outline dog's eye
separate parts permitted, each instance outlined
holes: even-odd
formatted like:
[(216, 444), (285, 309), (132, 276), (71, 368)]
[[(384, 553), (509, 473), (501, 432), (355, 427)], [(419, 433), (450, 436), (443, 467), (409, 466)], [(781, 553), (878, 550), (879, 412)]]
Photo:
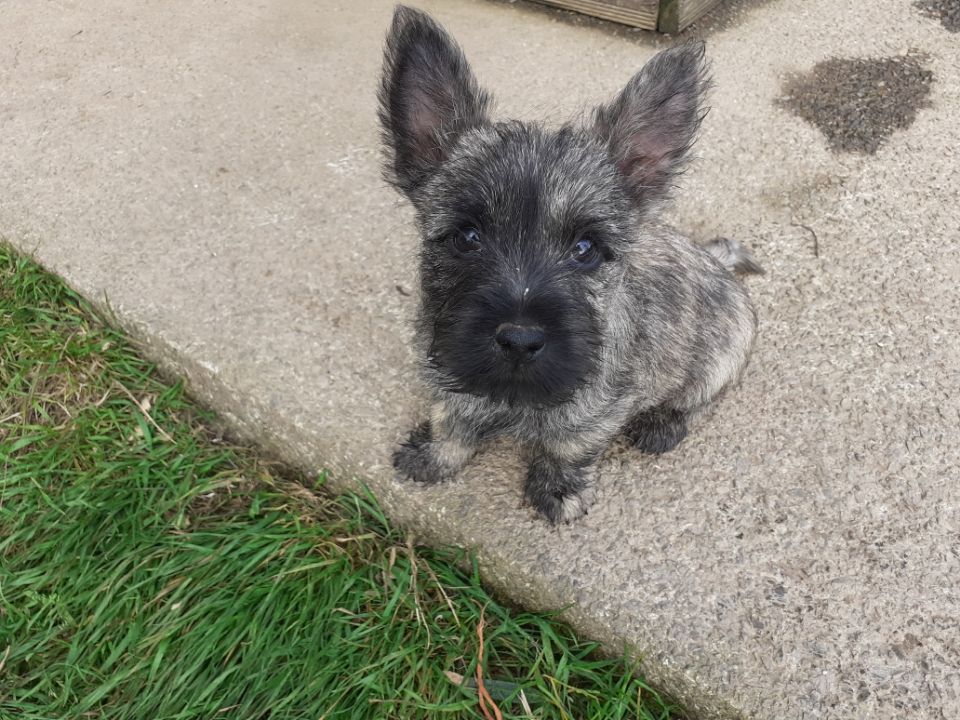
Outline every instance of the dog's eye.
[(595, 243), (588, 238), (582, 236), (573, 247), (571, 251), (571, 258), (580, 266), (587, 269), (595, 267), (599, 264), (601, 257), (600, 253)]
[(456, 233), (452, 238), (452, 244), (457, 253), (463, 254), (467, 254), (475, 252), (481, 248), (481, 244), (479, 232), (473, 228), (467, 228)]

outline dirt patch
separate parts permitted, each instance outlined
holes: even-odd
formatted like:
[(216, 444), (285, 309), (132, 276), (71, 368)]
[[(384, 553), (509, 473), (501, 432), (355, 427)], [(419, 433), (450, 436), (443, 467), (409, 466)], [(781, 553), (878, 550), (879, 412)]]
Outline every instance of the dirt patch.
[(784, 96), (776, 102), (820, 129), (825, 134), (832, 150), (873, 154), (894, 131), (907, 128), (914, 122), (917, 110), (926, 106), (933, 73), (923, 67), (925, 56), (915, 51), (903, 56), (871, 59), (853, 59), (832, 58), (817, 64), (809, 73), (790, 77), (784, 85)]
[(960, 32), (960, 0), (919, 0), (913, 4), (917, 8), (925, 15), (935, 19), (939, 19), (944, 28), (953, 33)]

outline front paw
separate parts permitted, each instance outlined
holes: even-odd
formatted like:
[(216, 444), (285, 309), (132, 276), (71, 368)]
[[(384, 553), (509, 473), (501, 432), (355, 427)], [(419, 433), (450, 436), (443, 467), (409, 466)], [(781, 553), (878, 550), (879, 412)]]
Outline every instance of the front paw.
[(526, 499), (538, 512), (553, 524), (569, 523), (585, 515), (597, 499), (593, 481), (594, 470), (569, 466), (565, 467), (547, 463), (533, 463), (529, 469), (525, 492)]
[(423, 484), (435, 484), (446, 479), (443, 474), (432, 451), (431, 430), (429, 422), (425, 422), (413, 429), (406, 442), (402, 443), (393, 454), (393, 466), (402, 477)]

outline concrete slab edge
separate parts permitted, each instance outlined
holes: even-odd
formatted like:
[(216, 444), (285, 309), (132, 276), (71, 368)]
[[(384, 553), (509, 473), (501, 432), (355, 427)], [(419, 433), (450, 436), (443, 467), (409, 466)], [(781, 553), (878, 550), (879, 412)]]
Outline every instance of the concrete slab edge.
[[(323, 461), (312, 441), (301, 428), (248, 392), (234, 387), (175, 342), (111, 303), (109, 297), (97, 297), (72, 284), (69, 277), (44, 263), (35, 253), (32, 258), (50, 272), (59, 276), (91, 305), (102, 321), (125, 333), (137, 349), (157, 367), (162, 376), (171, 380), (182, 380), (190, 397), (216, 413), (236, 440), (259, 448), (283, 462), (311, 476), (326, 470), (330, 475), (326, 486), (333, 492), (358, 491), (367, 483), (348, 467), (332, 467)], [(515, 565), (497, 557), (496, 546), (470, 548), (476, 551), (483, 582), (497, 595), (518, 603), (533, 611), (560, 611), (556, 617), (569, 624), (581, 637), (600, 643), (603, 652), (611, 656), (629, 655), (640, 659), (638, 670), (654, 688), (680, 705), (690, 718), (702, 720), (743, 720), (747, 717), (731, 703), (697, 683), (695, 679), (661, 659), (645, 657), (644, 649), (620, 636), (600, 618), (591, 617), (576, 606), (563, 607), (563, 594), (540, 578), (528, 576)], [(432, 545), (470, 545), (449, 521), (445, 526), (438, 524), (433, 531), (416, 528), (417, 542)], [(387, 494), (378, 494), (377, 499), (387, 516), (400, 528), (408, 527), (394, 512), (394, 500)], [(518, 595), (516, 588), (528, 588)]]

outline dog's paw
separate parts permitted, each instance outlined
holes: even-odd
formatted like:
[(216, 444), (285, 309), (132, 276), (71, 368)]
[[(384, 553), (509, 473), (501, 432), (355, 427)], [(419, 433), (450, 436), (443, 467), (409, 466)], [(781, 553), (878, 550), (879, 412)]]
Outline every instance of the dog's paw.
[(401, 477), (422, 484), (434, 484), (439, 482), (443, 479), (437, 475), (428, 451), (425, 447), (416, 447), (406, 443), (394, 452), (393, 459), (393, 465)]
[(587, 514), (589, 509), (596, 502), (596, 493), (593, 483), (593, 472), (574, 467), (558, 470), (560, 476), (542, 477), (542, 468), (531, 467), (525, 491), (525, 496), (530, 505), (540, 514), (549, 520), (552, 524), (569, 523)]
[(654, 408), (638, 415), (632, 420), (625, 433), (633, 446), (642, 452), (652, 454), (661, 454), (669, 451), (676, 447), (687, 435), (687, 428), (686, 417), (681, 411), (661, 408)]
[(589, 509), (596, 502), (596, 493), (593, 487), (587, 486), (582, 491), (566, 493), (557, 492), (527, 497), (530, 502), (537, 511), (555, 525), (574, 521), (587, 514)]
[(434, 484), (446, 479), (440, 470), (431, 450), (431, 431), (429, 422), (425, 422), (413, 429), (408, 438), (393, 454), (393, 465), (401, 477), (423, 484)]

